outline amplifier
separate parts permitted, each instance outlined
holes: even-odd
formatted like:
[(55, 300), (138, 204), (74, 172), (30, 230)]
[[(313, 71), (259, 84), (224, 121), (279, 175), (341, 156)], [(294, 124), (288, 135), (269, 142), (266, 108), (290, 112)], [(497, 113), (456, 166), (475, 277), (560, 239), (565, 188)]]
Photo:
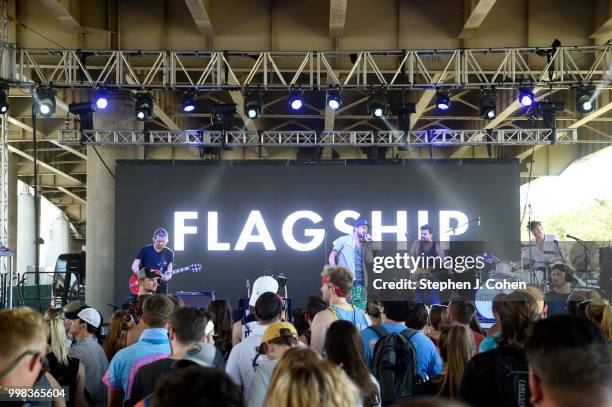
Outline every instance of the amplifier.
[(176, 294), (186, 306), (190, 306), (198, 308), (206, 308), (210, 302), (216, 300), (216, 292), (211, 290), (203, 290), (199, 291), (182, 291), (176, 292)]

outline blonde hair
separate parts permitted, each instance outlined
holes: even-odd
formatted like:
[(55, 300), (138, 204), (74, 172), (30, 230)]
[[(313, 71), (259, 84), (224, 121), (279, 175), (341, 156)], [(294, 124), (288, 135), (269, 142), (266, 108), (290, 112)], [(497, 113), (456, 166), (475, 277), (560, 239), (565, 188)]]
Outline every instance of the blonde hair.
[(41, 350), (45, 348), (47, 341), (48, 329), (41, 315), (32, 309), (27, 307), (22, 307), (9, 310), (0, 310), (0, 359), (13, 357), (29, 349), (36, 350)]
[(63, 321), (63, 313), (61, 309), (50, 308), (47, 312), (49, 319), (48, 321), (50, 344), (52, 352), (56, 357), (60, 365), (68, 366), (68, 353), (67, 338)]
[(296, 364), (291, 366), (278, 377), (274, 387), (269, 388), (265, 405), (271, 407), (309, 407), (314, 406), (339, 407), (353, 407), (361, 404), (360, 392), (357, 387), (342, 369), (342, 368), (324, 360), (314, 360)]
[(455, 398), (459, 396), (459, 389), (465, 367), (474, 354), (474, 343), (473, 336), (469, 328), (464, 325), (453, 325), (442, 329), (439, 341), (439, 345), (440, 353), (445, 364), (442, 381), (437, 397), (440, 397), (446, 387), (450, 398)]
[(531, 286), (527, 286), (526, 288), (519, 290), (528, 294), (536, 301), (536, 303), (538, 311), (538, 315), (542, 313), (544, 308), (544, 297), (542, 293), (538, 288)]
[(612, 341), (612, 306), (608, 300), (602, 299), (595, 300), (590, 300), (587, 305), (585, 312), (588, 317), (599, 325), (605, 340), (608, 341)]

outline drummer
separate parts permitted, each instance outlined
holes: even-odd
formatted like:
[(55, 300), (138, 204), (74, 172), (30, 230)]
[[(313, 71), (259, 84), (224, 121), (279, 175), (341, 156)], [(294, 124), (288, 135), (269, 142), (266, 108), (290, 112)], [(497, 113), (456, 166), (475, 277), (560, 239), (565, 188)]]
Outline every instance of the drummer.
[(533, 267), (536, 268), (549, 266), (551, 263), (561, 261), (560, 250), (558, 246), (558, 237), (553, 234), (545, 234), (541, 221), (531, 221), (528, 226), (531, 233), (535, 240), (535, 242), (530, 242), (530, 246), (524, 248), (522, 255), (524, 264), (530, 263), (529, 262), (530, 257), (533, 261)]

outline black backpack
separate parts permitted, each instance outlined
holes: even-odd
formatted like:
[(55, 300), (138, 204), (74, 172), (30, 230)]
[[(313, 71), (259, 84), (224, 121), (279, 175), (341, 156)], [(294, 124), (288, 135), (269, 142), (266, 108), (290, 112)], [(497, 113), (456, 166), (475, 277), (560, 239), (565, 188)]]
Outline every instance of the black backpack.
[(372, 365), (372, 371), (380, 386), (381, 401), (383, 405), (389, 405), (396, 401), (413, 396), (416, 385), (421, 381), (418, 373), (417, 358), (416, 351), (410, 339), (414, 335), (419, 331), (408, 328), (399, 333), (390, 333), (380, 326), (371, 326), (370, 329), (374, 330), (380, 338), (375, 345), (373, 352)]
[(526, 354), (517, 353), (515, 349), (508, 353), (504, 347), (499, 347), (499, 353), (495, 359), (495, 372), (498, 391), (503, 396), (504, 406), (521, 407), (527, 407), (532, 405), (528, 402), (530, 398), (528, 364)]

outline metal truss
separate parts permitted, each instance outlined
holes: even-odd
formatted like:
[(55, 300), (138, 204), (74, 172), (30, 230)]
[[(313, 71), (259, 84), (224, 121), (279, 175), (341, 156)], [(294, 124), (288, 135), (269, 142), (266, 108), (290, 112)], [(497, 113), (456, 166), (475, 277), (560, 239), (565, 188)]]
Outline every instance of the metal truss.
[(549, 48), (510, 48), (382, 51), (253, 52), (166, 51), (130, 51), (6, 48), (3, 54), (3, 77), (12, 81), (35, 85), (39, 84), (58, 87), (83, 88), (112, 87), (150, 89), (197, 88), (204, 90), (256, 88), (270, 90), (342, 88), (366, 90), (376, 88), (395, 89), (468, 88), (495, 87), (499, 89), (509, 89), (527, 85), (555, 88), (565, 88), (584, 83), (609, 88), (609, 68), (612, 61), (612, 44), (597, 46), (584, 46)]
[(353, 147), (384, 146), (388, 147), (423, 146), (474, 146), (491, 144), (496, 145), (531, 145), (556, 143), (561, 144), (577, 143), (577, 129), (556, 129), (556, 139), (552, 129), (510, 129), (488, 130), (450, 130), (442, 129), (404, 132), (400, 131), (332, 131), (326, 132), (304, 131), (265, 131), (261, 132), (239, 131), (230, 131), (226, 132), (199, 130), (171, 131), (81, 130), (62, 129), (59, 132), (59, 143), (66, 145), (88, 144), (103, 145), (136, 145), (181, 146), (187, 147), (200, 146), (210, 147), (235, 146), (253, 147), (257, 146), (274, 147), (342, 146)]

